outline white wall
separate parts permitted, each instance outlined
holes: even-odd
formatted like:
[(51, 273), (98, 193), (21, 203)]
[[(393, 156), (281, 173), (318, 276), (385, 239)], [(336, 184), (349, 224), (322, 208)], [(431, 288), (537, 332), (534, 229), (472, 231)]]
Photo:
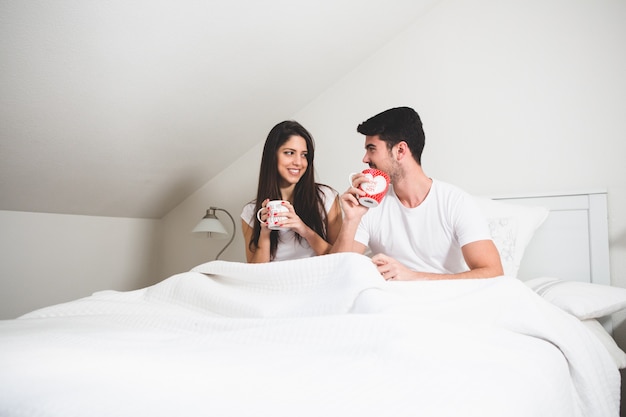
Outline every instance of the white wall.
[[(626, 146), (624, 123), (626, 106), (626, 2), (614, 0), (475, 0), (471, 2), (451, 0), (440, 2), (422, 19), (301, 111), (292, 116), (311, 131), (316, 141), (316, 165), (320, 180), (344, 192), (347, 174), (362, 167), (363, 139), (355, 130), (358, 123), (386, 108), (402, 105), (413, 106), (423, 118), (427, 139), (423, 162), (426, 174), (458, 185), (477, 195), (582, 191), (604, 189), (608, 192), (612, 284), (626, 288)], [(188, 234), (181, 235), (180, 230), (189, 230), (209, 205), (225, 205), (238, 215), (242, 205), (254, 195), (261, 150), (260, 144), (165, 218), (166, 274), (179, 271), (207, 259)], [(243, 261), (243, 244), (238, 230), (238, 240), (224, 258)], [(219, 246), (203, 244), (213, 253), (217, 253)], [(261, 141), (268, 132), (260, 132)]]
[[(204, 262), (212, 261), (228, 241), (208, 238), (204, 235), (190, 232), (204, 215), (207, 209), (212, 206), (228, 210), (235, 220), (235, 239), (225, 252), (220, 256), (220, 260), (245, 262), (245, 253), (241, 225), (240, 213), (244, 205), (255, 198), (260, 160), (265, 137), (273, 125), (269, 125), (266, 132), (260, 132), (259, 137), (261, 141), (257, 146), (244, 154), (233, 164), (182, 203), (163, 218), (163, 266), (160, 272), (163, 278), (189, 269)], [(223, 212), (216, 212), (217, 216), (230, 231), (232, 227), (230, 220)]]
[[(621, 1), (552, 0), (548, 2), (513, 0), (476, 0), (469, 3), (459, 0), (441, 2), (411, 28), (297, 114), (291, 116), (305, 125), (315, 136), (318, 179), (344, 191), (347, 173), (362, 167), (363, 139), (355, 130), (357, 124), (374, 114), (391, 106), (406, 105), (414, 107), (423, 117), (427, 138), (423, 164), (428, 175), (454, 183), (475, 194), (487, 195), (608, 189), (612, 279), (615, 285), (626, 286), (626, 144), (623, 120), (626, 109), (626, 3)], [(227, 205), (238, 215), (242, 205), (254, 195), (261, 150), (261, 143), (166, 217), (166, 225), (181, 217), (192, 216), (184, 226), (191, 227), (209, 205)], [(186, 258), (185, 267), (205, 258), (190, 255), (195, 244), (183, 245), (192, 237), (182, 236), (175, 246), (184, 245), (180, 251), (173, 247), (165, 258)], [(235, 260), (243, 259), (242, 247), (229, 250), (226, 257)], [(177, 231), (178, 226), (166, 229), (166, 241)], [(261, 142), (267, 132), (259, 132)]]
[[(318, 179), (342, 191), (346, 188), (346, 174), (361, 167), (363, 138), (355, 132), (356, 125), (370, 116), (391, 106), (408, 105), (418, 110), (424, 121), (427, 139), (423, 162), (427, 174), (459, 185), (472, 193), (484, 195), (600, 189), (608, 189), (612, 284), (626, 288), (626, 146), (623, 123), (626, 105), (626, 2), (618, 0), (473, 0), (443, 0), (404, 33), (298, 113), (283, 116), (301, 121), (314, 135), (317, 145), (316, 163)], [(150, 284), (214, 258), (226, 241), (211, 240), (189, 233), (210, 205), (228, 209), (236, 220), (236, 239), (220, 259), (236, 261), (245, 260), (239, 217), (242, 206), (254, 197), (263, 139), (276, 120), (259, 133), (259, 146), (243, 154), (241, 158), (159, 221), (0, 212), (0, 249), (3, 253), (0, 265), (0, 318), (9, 318), (38, 307), (79, 297), (101, 289), (133, 289)], [(222, 213), (217, 214), (226, 224), (230, 220)]]
[(158, 282), (159, 220), (96, 217), (4, 211), (0, 211), (0, 289), (0, 319), (11, 319), (35, 309), (87, 296), (96, 291), (110, 289), (122, 291), (136, 289)]
[(363, 153), (363, 140), (354, 131), (358, 123), (386, 108), (401, 105), (413, 106), (422, 116), (427, 137), (423, 160), (424, 169), (431, 176), (454, 183), (475, 194), (483, 195), (608, 189), (612, 283), (626, 288), (626, 145), (624, 123), (626, 109), (626, 1), (553, 0), (549, 1), (488, 0), (460, 1), (441, 1), (428, 15), (297, 115), (298, 119), (312, 130), (318, 142), (318, 169), (323, 180), (345, 188), (345, 174), (355, 169)]
[[(626, 287), (626, 133), (624, 121), (626, 106), (626, 2), (605, 0), (591, 2), (584, 0), (475, 0), (471, 2), (452, 0), (439, 3), (428, 15), (297, 115), (298, 119), (311, 129), (318, 142), (318, 169), (323, 180), (345, 189), (345, 173), (353, 171), (362, 156), (362, 138), (353, 132), (357, 124), (377, 112), (393, 106), (410, 105), (423, 117), (427, 140), (422, 163), (428, 175), (456, 184), (477, 195), (544, 192), (559, 192), (607, 189), (608, 195), (611, 278), (613, 285)], [(616, 316), (616, 337), (621, 346), (626, 346), (626, 313)]]

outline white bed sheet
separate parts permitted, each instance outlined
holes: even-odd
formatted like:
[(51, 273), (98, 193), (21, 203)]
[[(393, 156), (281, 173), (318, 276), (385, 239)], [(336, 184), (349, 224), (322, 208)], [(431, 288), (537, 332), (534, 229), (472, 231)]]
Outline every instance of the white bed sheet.
[(382, 281), (368, 258), (354, 254), (339, 254), (300, 260), (257, 265), (215, 261), (174, 276), (154, 286), (131, 292), (104, 291), (83, 299), (35, 311), (19, 319), (0, 322), (0, 415), (5, 416), (251, 416), (495, 416), (617, 416), (619, 412), (619, 372), (606, 350), (577, 319), (551, 305), (514, 278), (402, 283)]

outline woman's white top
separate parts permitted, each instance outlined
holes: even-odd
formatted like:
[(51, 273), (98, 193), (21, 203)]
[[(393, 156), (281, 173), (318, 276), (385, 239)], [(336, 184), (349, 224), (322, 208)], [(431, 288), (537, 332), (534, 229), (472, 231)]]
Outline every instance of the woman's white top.
[[(303, 237), (299, 242), (296, 237), (296, 233), (290, 229), (278, 229), (279, 237), (279, 241), (274, 259), (271, 261), (278, 261), (298, 259), (315, 256), (315, 252)], [(320, 185), (323, 194), (324, 208), (328, 215), (335, 201), (338, 196), (338, 192), (330, 187), (324, 185)], [(254, 228), (254, 222), (257, 221), (255, 209), (255, 200), (244, 207), (240, 217), (248, 224)], [(245, 242), (246, 246), (249, 243)]]

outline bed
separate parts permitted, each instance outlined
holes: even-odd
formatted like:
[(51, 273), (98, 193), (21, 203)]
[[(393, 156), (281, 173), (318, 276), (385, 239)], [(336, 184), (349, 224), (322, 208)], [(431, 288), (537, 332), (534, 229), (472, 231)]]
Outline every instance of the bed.
[[(209, 262), (169, 278), (153, 286), (130, 292), (102, 291), (85, 298), (37, 310), (14, 320), (0, 321), (0, 416), (151, 416), (499, 416), (603, 417), (619, 415), (620, 369), (626, 366), (625, 355), (610, 337), (610, 315), (626, 307), (626, 290), (609, 286), (605, 193), (588, 193), (572, 200), (571, 195), (513, 198), (479, 198), (505, 266), (506, 275), (497, 278), (456, 281), (385, 282), (365, 255), (335, 254), (300, 260), (256, 265), (223, 261)], [(570, 261), (554, 255), (554, 238), (563, 239), (563, 228), (588, 231), (565, 236), (566, 245), (587, 248), (575, 271), (567, 269)]]

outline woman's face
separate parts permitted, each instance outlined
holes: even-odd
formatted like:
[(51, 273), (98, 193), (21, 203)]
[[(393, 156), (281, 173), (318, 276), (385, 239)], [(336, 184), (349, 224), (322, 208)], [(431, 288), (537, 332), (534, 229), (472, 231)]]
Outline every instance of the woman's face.
[(303, 176), (308, 166), (307, 156), (308, 152), (307, 145), (305, 139), (300, 136), (293, 135), (278, 149), (277, 161), (277, 165), (278, 172), (281, 178), (281, 186), (286, 187), (290, 185), (295, 185)]

